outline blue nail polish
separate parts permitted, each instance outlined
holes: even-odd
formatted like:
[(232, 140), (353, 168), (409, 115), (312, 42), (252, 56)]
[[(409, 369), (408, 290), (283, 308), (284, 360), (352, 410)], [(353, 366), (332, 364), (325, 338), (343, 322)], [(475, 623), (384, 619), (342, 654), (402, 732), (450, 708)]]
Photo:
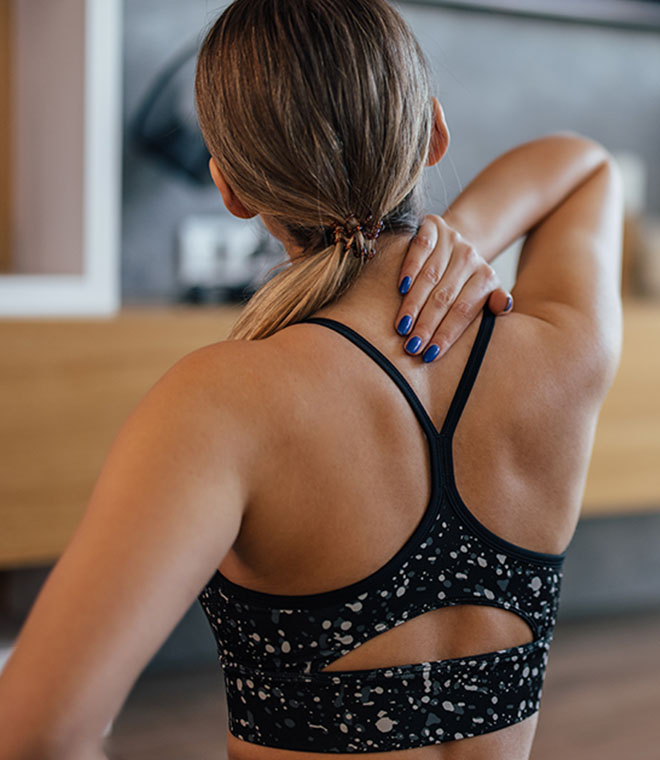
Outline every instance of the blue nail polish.
[(507, 304), (504, 311), (507, 312), (512, 308), (513, 304), (513, 300), (510, 294), (508, 297)]
[(401, 284), (399, 289), (401, 294), (405, 295), (410, 289), (412, 282), (411, 278), (409, 276), (405, 276)]
[(403, 336), (407, 335), (410, 331), (412, 326), (412, 318), (406, 314), (401, 320), (397, 328), (398, 333)]
[(422, 342), (419, 337), (415, 336), (408, 341), (405, 347), (405, 350), (410, 353), (413, 354), (417, 352), (421, 346)]
[(438, 356), (440, 352), (440, 348), (435, 344), (433, 344), (427, 348), (423, 355), (423, 360), (425, 363), (429, 363), (435, 360)]

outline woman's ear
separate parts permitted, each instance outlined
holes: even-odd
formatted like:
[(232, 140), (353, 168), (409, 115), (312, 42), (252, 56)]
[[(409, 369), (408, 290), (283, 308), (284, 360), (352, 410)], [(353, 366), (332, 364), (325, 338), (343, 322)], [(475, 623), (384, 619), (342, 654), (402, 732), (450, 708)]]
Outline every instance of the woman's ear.
[(450, 141), (450, 136), (442, 107), (437, 99), (432, 97), (434, 120), (427, 165), (432, 166), (438, 163), (447, 151)]
[(249, 219), (255, 217), (257, 213), (251, 211), (238, 199), (230, 185), (226, 181), (221, 171), (212, 156), (209, 161), (209, 166), (211, 175), (222, 196), (224, 204), (230, 213), (237, 217), (244, 219)]

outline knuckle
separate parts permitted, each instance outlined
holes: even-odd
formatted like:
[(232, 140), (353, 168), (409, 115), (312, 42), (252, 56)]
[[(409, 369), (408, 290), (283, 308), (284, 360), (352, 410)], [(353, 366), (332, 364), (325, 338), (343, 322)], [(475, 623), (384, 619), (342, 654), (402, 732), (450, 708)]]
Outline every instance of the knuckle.
[(467, 319), (471, 319), (473, 308), (472, 304), (467, 301), (463, 300), (457, 300), (452, 309), (459, 315)]
[(487, 282), (495, 284), (499, 282), (499, 278), (496, 272), (492, 267), (488, 266), (484, 271), (484, 276)]
[(421, 249), (425, 252), (430, 252), (433, 250), (434, 244), (431, 238), (427, 235), (423, 233), (420, 233), (416, 235), (414, 242), (417, 248)]
[(451, 300), (451, 292), (446, 288), (437, 288), (432, 295), (432, 300), (434, 304), (443, 307), (447, 306)]
[(433, 265), (426, 265), (422, 270), (421, 275), (424, 280), (434, 285), (439, 281), (441, 274), (439, 268)]
[(467, 263), (476, 265), (478, 256), (474, 248), (469, 245), (467, 245), (462, 248), (462, 254), (463, 260)]

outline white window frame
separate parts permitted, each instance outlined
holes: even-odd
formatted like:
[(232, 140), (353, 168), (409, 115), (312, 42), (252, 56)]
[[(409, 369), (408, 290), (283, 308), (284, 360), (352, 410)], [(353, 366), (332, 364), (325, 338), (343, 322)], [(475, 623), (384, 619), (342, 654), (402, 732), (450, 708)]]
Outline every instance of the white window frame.
[(113, 316), (121, 307), (120, 280), (122, 126), (122, 0), (85, 0), (85, 60), (83, 116), (84, 120), (83, 231), (83, 272), (79, 275), (0, 274), (0, 317), (83, 316)]

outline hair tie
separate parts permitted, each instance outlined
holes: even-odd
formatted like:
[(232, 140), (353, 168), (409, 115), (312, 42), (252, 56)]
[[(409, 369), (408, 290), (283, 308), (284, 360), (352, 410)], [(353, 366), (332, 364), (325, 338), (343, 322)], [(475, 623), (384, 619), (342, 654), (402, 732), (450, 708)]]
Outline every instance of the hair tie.
[(353, 247), (357, 234), (362, 234), (363, 242), (361, 248), (355, 248), (353, 252), (356, 258), (362, 258), (364, 262), (373, 258), (375, 254), (375, 247), (372, 245), (367, 248), (363, 241), (374, 241), (377, 239), (384, 228), (384, 222), (381, 220), (376, 223), (373, 222), (373, 215), (368, 216), (365, 223), (360, 222), (357, 218), (355, 214), (350, 214), (343, 223), (336, 222), (331, 225), (334, 231), (335, 245), (343, 241), (346, 251)]

